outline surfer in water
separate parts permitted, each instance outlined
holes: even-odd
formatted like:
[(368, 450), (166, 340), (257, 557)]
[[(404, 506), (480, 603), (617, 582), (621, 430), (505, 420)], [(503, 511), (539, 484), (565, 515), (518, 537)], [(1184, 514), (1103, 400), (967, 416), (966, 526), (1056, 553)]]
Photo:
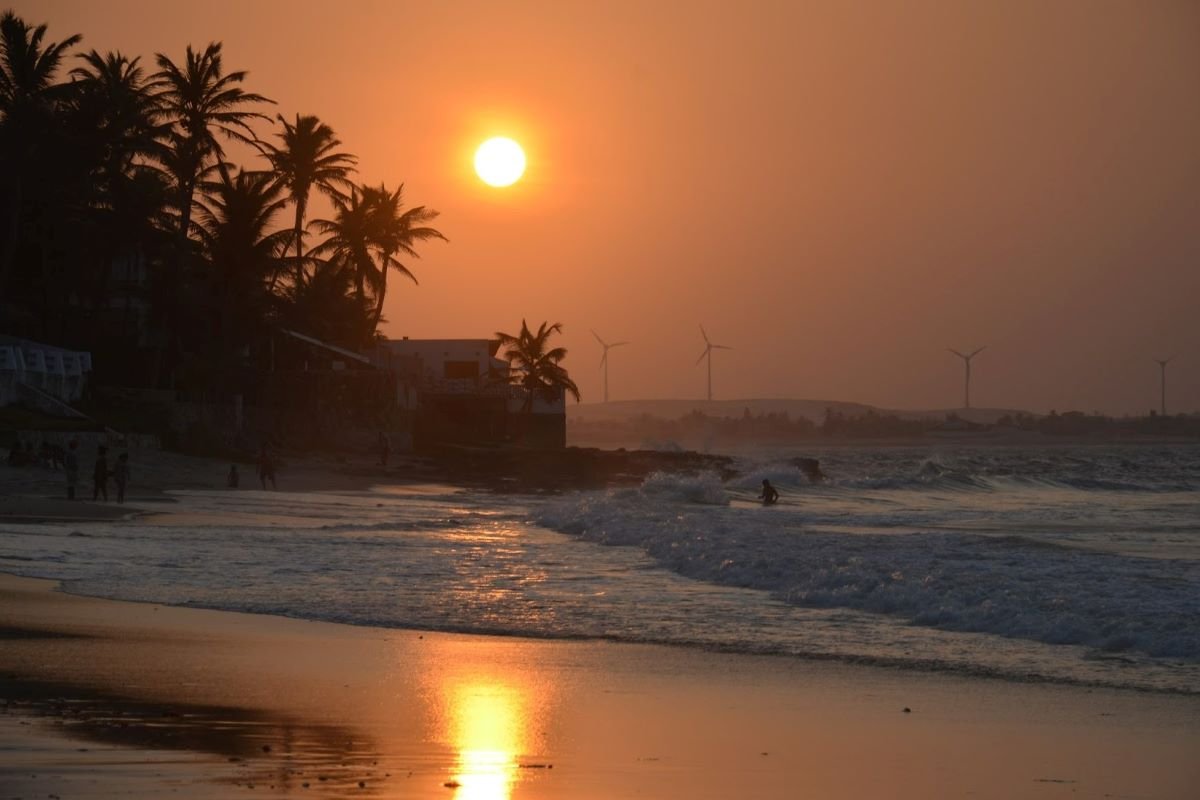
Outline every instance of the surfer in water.
[(762, 480), (762, 492), (759, 497), (762, 500), (764, 505), (773, 505), (778, 501), (779, 495), (778, 491), (771, 485), (768, 479)]

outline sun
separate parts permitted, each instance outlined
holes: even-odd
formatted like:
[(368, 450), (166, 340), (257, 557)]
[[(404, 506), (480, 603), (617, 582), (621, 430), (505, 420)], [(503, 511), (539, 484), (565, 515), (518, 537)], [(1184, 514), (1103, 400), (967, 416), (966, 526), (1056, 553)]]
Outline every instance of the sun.
[(474, 159), (475, 170), (481, 180), (492, 187), (505, 187), (511, 185), (521, 178), (526, 168), (526, 157), (520, 145), (512, 139), (504, 137), (493, 137), (482, 143), (476, 151)]

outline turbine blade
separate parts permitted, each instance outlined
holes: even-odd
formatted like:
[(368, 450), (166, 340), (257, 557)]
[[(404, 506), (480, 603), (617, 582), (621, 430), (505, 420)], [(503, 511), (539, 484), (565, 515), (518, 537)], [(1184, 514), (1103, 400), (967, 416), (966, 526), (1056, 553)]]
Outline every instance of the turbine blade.
[(611, 348), (614, 348), (631, 343), (627, 341), (618, 341), (608, 346)]
[(730, 346), (720, 345), (718, 344), (714, 344), (710, 346), (714, 349), (734, 349)]
[(604, 352), (599, 362), (601, 367), (605, 365), (607, 358), (607, 348)]
[(607, 347), (606, 343), (599, 336), (594, 330), (590, 330), (596, 339), (603, 347)]
[(987, 345), (978, 348), (970, 354), (970, 357), (973, 357), (979, 353), (986, 349)]
[(701, 324), (700, 329), (704, 340), (708, 345), (710, 342), (705, 330)]
[(962, 353), (952, 348), (947, 348), (949, 352), (950, 352), (961, 358), (966, 359), (967, 357)]
[(699, 357), (695, 363), (697, 365), (703, 361), (705, 357), (709, 354), (711, 350), (711, 346), (705, 348), (705, 350), (701, 353)]

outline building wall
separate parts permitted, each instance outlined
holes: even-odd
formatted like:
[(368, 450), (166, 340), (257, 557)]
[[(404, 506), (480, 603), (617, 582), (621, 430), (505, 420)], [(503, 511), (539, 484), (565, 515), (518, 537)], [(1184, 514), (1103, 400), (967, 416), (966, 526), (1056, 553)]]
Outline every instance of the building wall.
[(531, 414), (525, 414), (526, 395), (523, 388), (507, 385), (508, 362), (494, 357), (499, 343), (488, 339), (457, 339), (417, 340), (403, 339), (384, 342), (372, 359), (376, 365), (392, 372), (397, 382), (397, 397), (401, 406), (416, 411), (414, 439), (418, 448), (449, 442), (466, 443), (498, 443), (504, 441), (519, 441), (536, 446), (565, 447), (565, 395), (549, 400), (535, 395)]
[[(388, 353), (388, 360), (419, 359), (420, 378), (424, 381), (437, 382), (449, 380), (476, 380), (487, 377), (494, 365), (493, 353), (494, 343), (486, 339), (438, 339), (418, 340), (403, 339), (386, 341), (381, 347)], [(468, 378), (462, 368), (467, 364), (473, 364), (475, 368), (473, 378)]]

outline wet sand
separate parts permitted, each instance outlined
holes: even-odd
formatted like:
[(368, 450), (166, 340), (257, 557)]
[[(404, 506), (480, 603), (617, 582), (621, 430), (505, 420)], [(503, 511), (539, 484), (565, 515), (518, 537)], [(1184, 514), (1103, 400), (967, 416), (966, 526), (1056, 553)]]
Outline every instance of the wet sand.
[(1015, 683), (815, 662), (602, 642), (546, 641), (353, 627), (272, 617), (80, 598), (59, 592), (51, 582), (0, 575), (0, 796), (82, 798), (125, 796), (236, 797), (518, 798), (1071, 797), (1192, 798), (1200, 788), (1200, 698)]

